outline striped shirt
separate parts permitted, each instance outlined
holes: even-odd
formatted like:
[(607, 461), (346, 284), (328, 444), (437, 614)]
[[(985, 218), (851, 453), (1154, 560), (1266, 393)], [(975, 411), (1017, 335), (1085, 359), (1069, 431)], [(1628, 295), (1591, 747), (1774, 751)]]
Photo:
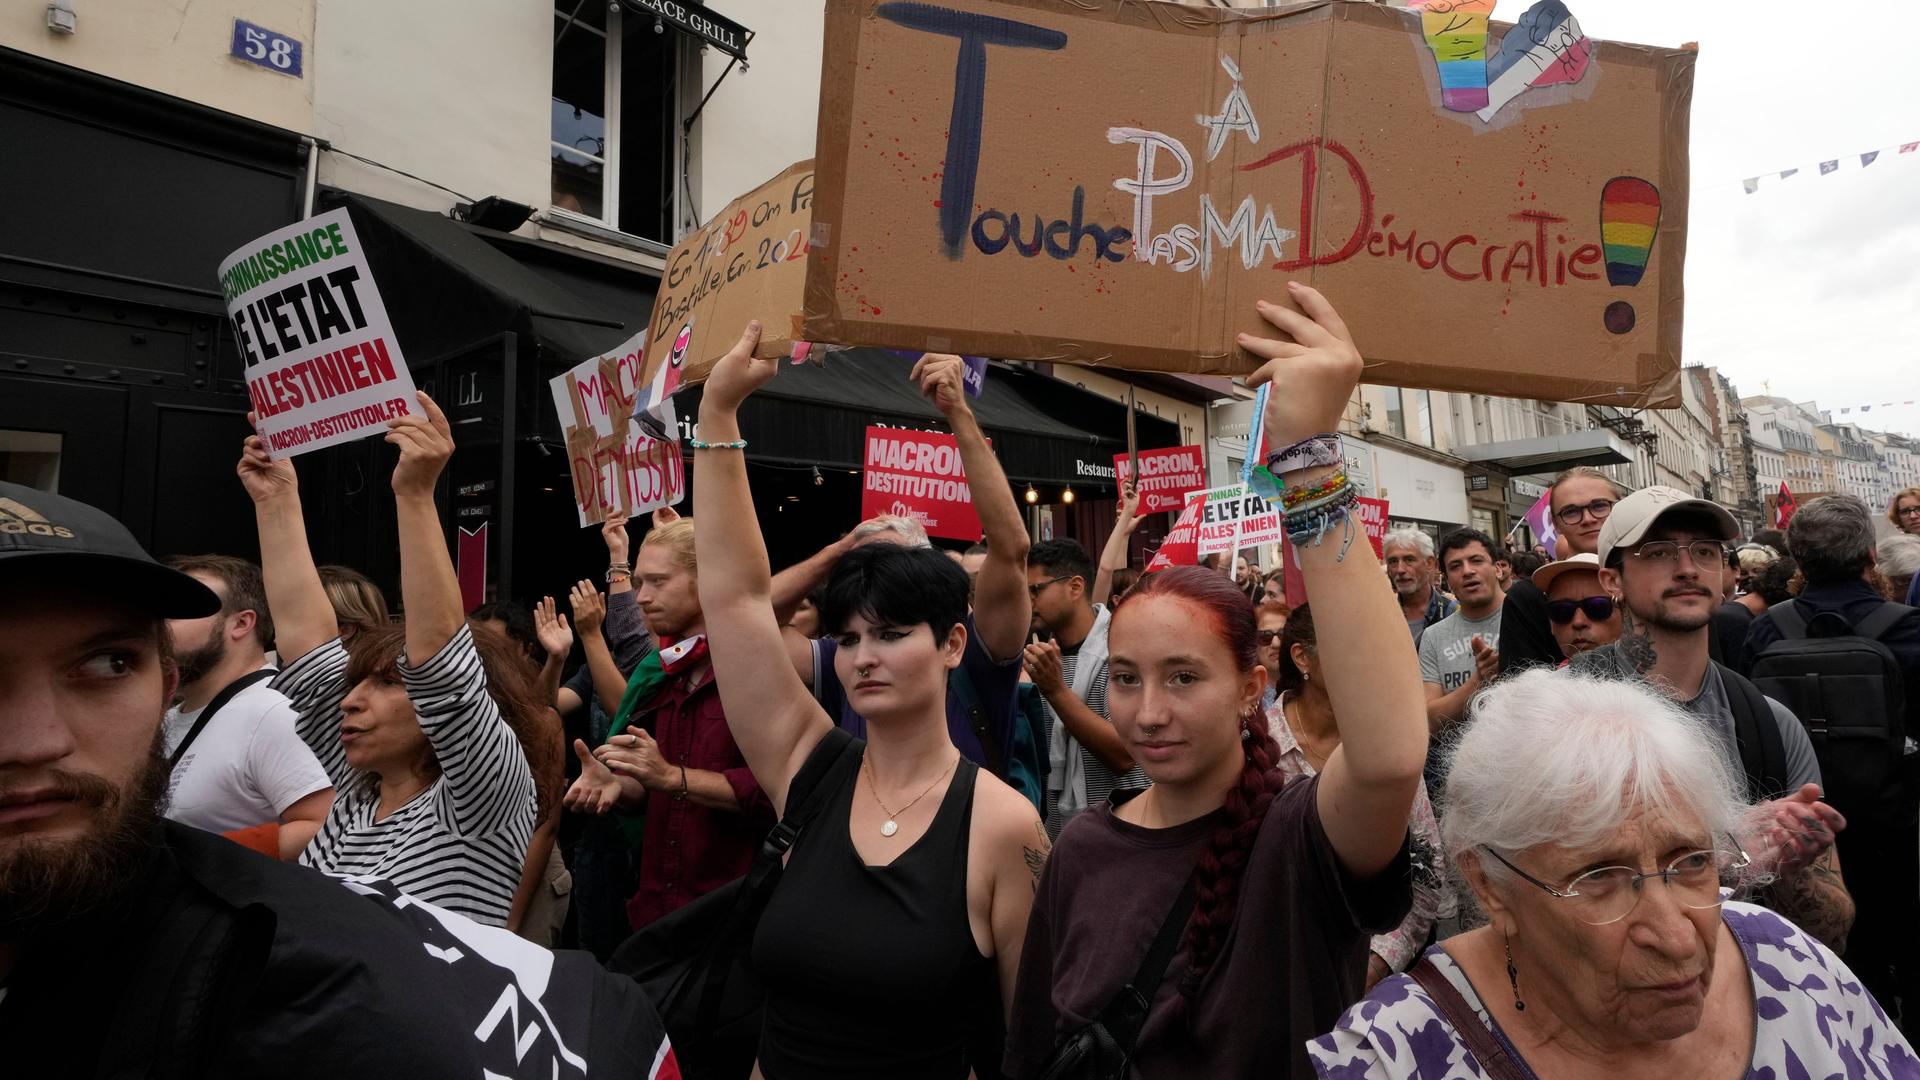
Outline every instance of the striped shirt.
[(438, 654), (415, 668), (402, 657), (399, 669), (420, 726), (439, 764), (442, 776), (403, 806), (377, 822), (378, 787), (347, 763), (339, 735), (342, 701), (352, 688), (345, 679), (349, 654), (336, 638), (286, 667), (272, 683), (298, 710), (297, 731), (333, 780), (337, 797), (322, 828), (301, 855), (301, 863), (347, 879), (386, 879), (404, 892), (487, 925), (505, 925), (537, 814), (535, 786), (524, 752), (487, 690), (485, 673), (468, 627), (463, 625)]
[[(1087, 807), (1096, 807), (1107, 800), (1113, 791), (1142, 789), (1150, 785), (1150, 780), (1137, 764), (1123, 774), (1116, 774), (1095, 754), (1070, 736), (1069, 752), (1078, 753), (1084, 760)], [(1091, 680), (1085, 702), (1089, 709), (1104, 719), (1109, 718), (1108, 695), (1109, 672), (1104, 664)], [(1050, 837), (1057, 837), (1071, 815), (1063, 815), (1057, 804), (1057, 792), (1047, 793), (1046, 825)], [(1073, 683), (1079, 658), (1079, 649), (1077, 645), (1071, 650), (1061, 649), (1062, 680), (1070, 687)], [(1052, 707), (1042, 695), (1041, 700), (1046, 720), (1043, 747), (1051, 740), (1053, 727), (1059, 720)]]

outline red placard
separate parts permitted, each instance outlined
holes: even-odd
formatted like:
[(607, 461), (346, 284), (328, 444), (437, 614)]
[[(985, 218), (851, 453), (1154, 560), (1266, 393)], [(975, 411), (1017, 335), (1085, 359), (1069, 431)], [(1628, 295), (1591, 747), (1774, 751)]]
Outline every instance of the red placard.
[(1384, 560), (1383, 545), (1384, 538), (1390, 527), (1388, 512), (1389, 502), (1384, 499), (1362, 497), (1357, 499), (1356, 512), (1365, 527), (1366, 534), (1375, 552), (1376, 558)]
[(893, 514), (917, 520), (931, 536), (973, 541), (981, 538), (981, 525), (973, 503), (955, 437), (948, 434), (868, 426), (863, 480), (862, 519), (881, 514)]
[[(1140, 478), (1136, 485), (1141, 498), (1139, 513), (1154, 513), (1184, 509), (1187, 493), (1207, 487), (1200, 445), (1138, 451)], [(1128, 455), (1120, 454), (1114, 457), (1116, 481), (1124, 481), (1130, 478), (1131, 467)]]
[[(1383, 540), (1389, 528), (1388, 500), (1362, 497), (1358, 499), (1354, 513), (1358, 515), (1377, 557), (1383, 559)], [(1297, 607), (1308, 601), (1304, 580), (1291, 541), (1282, 540), (1283, 577), (1287, 604), (1291, 607)]]
[(1194, 565), (1198, 563), (1199, 530), (1204, 500), (1196, 499), (1188, 504), (1165, 537), (1161, 545), (1145, 568), (1145, 572), (1152, 572), (1179, 565)]

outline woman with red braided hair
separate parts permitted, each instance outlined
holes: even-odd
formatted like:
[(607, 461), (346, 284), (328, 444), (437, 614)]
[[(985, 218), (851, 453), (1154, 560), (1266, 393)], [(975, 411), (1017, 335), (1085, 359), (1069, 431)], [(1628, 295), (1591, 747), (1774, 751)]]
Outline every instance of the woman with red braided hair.
[(1403, 619), (1358, 521), (1335, 433), (1362, 369), (1361, 356), (1332, 306), (1311, 287), (1289, 283), (1291, 308), (1263, 302), (1257, 308), (1288, 340), (1239, 336), (1242, 348), (1269, 361), (1248, 383), (1276, 382), (1266, 407), (1269, 461), (1310, 595), (1331, 598), (1318, 620), (1320, 670), (1341, 720), (1342, 740), (1316, 776), (1286, 785), (1260, 701), (1269, 675), (1258, 662), (1256, 620), (1235, 583), (1198, 567), (1148, 574), (1128, 592), (1110, 627), (1111, 720), (1154, 786), (1081, 814), (1061, 833), (1037, 890), (1017, 985), (1004, 1067), (1011, 1078), (1313, 1076), (1303, 1045), (1362, 994), (1370, 936), (1394, 928), (1411, 907), (1406, 825), (1428, 747), (1422, 687)]

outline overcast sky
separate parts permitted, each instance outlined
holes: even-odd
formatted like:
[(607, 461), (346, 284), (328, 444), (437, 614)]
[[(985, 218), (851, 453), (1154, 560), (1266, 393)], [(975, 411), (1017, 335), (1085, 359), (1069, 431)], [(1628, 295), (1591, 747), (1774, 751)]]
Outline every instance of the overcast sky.
[[(1774, 0), (1567, 0), (1584, 31), (1594, 38), (1668, 46), (1696, 40), (1700, 48), (1692, 110), (1691, 201), (1687, 258), (1684, 360), (1718, 366), (1745, 396), (1764, 392), (1816, 402), (1840, 419), (1920, 436), (1920, 407), (1897, 404), (1920, 396), (1920, 152), (1898, 155), (1890, 148), (1863, 170), (1859, 153), (1920, 139), (1920, 62), (1887, 0), (1828, 0), (1812, 5)], [(1503, 0), (1496, 17), (1513, 20), (1526, 4)], [(1741, 179), (1761, 174), (1759, 193), (1744, 194)], [(1816, 164), (1837, 157), (1840, 170), (1822, 177)], [(1801, 173), (1782, 182), (1776, 173), (1796, 166)]]

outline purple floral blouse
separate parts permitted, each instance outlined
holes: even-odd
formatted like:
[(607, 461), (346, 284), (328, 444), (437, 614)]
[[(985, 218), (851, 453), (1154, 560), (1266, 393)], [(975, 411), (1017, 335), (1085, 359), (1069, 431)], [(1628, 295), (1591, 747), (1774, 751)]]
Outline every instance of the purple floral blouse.
[[(1423, 781), (1418, 789), (1408, 816), (1413, 903), (1407, 916), (1393, 931), (1373, 937), (1369, 949), (1397, 973), (1407, 969), (1427, 942), (1436, 921), (1454, 917), (1457, 912), (1456, 892), (1442, 852), (1435, 816)], [(1290, 729), (1282, 706), (1291, 694), (1283, 694), (1266, 709), (1270, 730), (1278, 752), (1276, 766), (1288, 781), (1314, 776), (1316, 772)]]
[[(1722, 913), (1747, 962), (1755, 992), (1756, 1030), (1746, 1080), (1796, 1080), (1832, 1077), (1913, 1080), (1920, 1077), (1920, 1063), (1910, 1045), (1854, 975), (1829, 949), (1773, 912), (1746, 903), (1727, 902)], [(1327, 1080), (1478, 1080), (1487, 1074), (1429, 996), (1409, 975), (1394, 975), (1344, 1014), (1333, 1031), (1307, 1043), (1316, 1074)], [(1518, 1062), (1520, 1057), (1501, 1029), (1492, 1021), (1464, 974), (1437, 946), (1428, 955)]]

